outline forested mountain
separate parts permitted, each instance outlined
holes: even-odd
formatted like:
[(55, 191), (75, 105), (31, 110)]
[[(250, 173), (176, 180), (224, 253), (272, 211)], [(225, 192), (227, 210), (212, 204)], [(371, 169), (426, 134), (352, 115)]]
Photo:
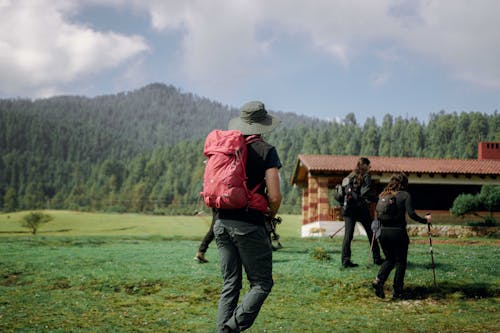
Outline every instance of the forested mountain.
[[(0, 99), (0, 210), (9, 211), (26, 209), (47, 208), (167, 213), (190, 213), (199, 208), (198, 194), (201, 189), (203, 168), (202, 143), (207, 133), (214, 128), (225, 128), (230, 118), (238, 116), (238, 110), (163, 84), (152, 84), (135, 91), (92, 98), (73, 96), (63, 96), (39, 100), (15, 99)], [(318, 154), (408, 156), (464, 158), (476, 158), (478, 140), (500, 140), (500, 117), (497, 112), (490, 115), (474, 112), (432, 114), (427, 125), (413, 118), (385, 116), (380, 127), (373, 117), (358, 125), (354, 114), (349, 114), (340, 124), (271, 110), (282, 119), (283, 124), (266, 138), (277, 147), (283, 163), (284, 211), (300, 212), (300, 193), (288, 184), (299, 153)]]

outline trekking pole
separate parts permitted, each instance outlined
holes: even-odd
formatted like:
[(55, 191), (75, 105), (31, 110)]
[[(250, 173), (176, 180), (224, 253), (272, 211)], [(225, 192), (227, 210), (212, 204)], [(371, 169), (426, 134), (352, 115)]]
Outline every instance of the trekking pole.
[[(435, 263), (434, 259), (433, 252), (432, 240), (430, 223), (427, 223), (428, 228), (428, 232), (430, 245), (430, 251), (432, 266), (433, 273), (434, 285), (436, 289), (438, 288), (436, 278), (435, 267)], [(425, 215), (429, 215), (431, 214), (427, 214)]]
[(370, 248), (370, 251), (368, 255), (368, 258), (366, 267), (369, 268), (370, 266), (370, 259), (372, 256), (373, 251), (373, 247), (375, 239), (376, 234), (377, 233), (373, 232)]
[(345, 225), (344, 223), (344, 225), (331, 235), (328, 237), (332, 238), (343, 229), (344, 229)]
[(372, 235), (372, 237), (371, 241), (370, 250), (366, 267), (369, 268), (370, 264), (370, 258), (372, 257), (373, 253), (373, 248), (375, 240), (377, 237), (377, 231), (378, 233), (381, 226), (380, 227), (380, 222), (378, 219), (374, 219), (371, 225)]

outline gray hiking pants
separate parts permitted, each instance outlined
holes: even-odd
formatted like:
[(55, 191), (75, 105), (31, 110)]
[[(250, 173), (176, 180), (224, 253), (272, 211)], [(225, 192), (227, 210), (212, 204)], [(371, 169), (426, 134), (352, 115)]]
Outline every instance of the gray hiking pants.
[[(239, 332), (249, 328), (255, 320), (265, 300), (273, 287), (272, 272), (272, 249), (265, 226), (256, 225), (240, 221), (223, 219), (215, 221), (214, 228), (215, 237), (220, 256), (223, 285), (218, 307), (217, 320), (217, 331), (221, 333), (225, 325), (235, 332)], [(242, 286), (242, 268), (244, 268), (251, 287), (238, 305), (239, 297)]]

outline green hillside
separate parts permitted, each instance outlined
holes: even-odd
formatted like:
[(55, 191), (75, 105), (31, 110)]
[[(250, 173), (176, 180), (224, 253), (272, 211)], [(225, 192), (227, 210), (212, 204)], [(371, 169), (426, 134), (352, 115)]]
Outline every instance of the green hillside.
[[(0, 99), (0, 210), (6, 212), (31, 209), (66, 209), (90, 211), (166, 214), (191, 214), (200, 208), (199, 195), (202, 183), (203, 163), (202, 146), (205, 135), (212, 129), (225, 128), (229, 119), (238, 115), (237, 109), (161, 84), (152, 84), (135, 91), (91, 98), (79, 96), (62, 96), (39, 100), (13, 99)], [(500, 115), (496, 112), (489, 115), (476, 112), (446, 113), (431, 113), (427, 123), (408, 117), (404, 118), (385, 115), (380, 126), (373, 117), (359, 125), (354, 114), (349, 114), (339, 122), (326, 121), (278, 111), (269, 110), (283, 120), (282, 125), (265, 138), (276, 146), (284, 166), (282, 170), (283, 212), (297, 214), (300, 210), (301, 191), (291, 187), (290, 180), (299, 154), (315, 154), (407, 156), (449, 158), (476, 158), (478, 140), (500, 140)], [(333, 109), (331, 119), (336, 117)]]

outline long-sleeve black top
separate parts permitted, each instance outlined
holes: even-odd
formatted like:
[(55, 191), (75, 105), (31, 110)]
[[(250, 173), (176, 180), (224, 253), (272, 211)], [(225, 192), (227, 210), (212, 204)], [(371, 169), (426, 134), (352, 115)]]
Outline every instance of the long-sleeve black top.
[(411, 195), (406, 191), (400, 191), (396, 193), (396, 203), (398, 208), (399, 214), (399, 219), (392, 221), (387, 221), (383, 226), (394, 227), (406, 227), (407, 224), (406, 219), (406, 212), (410, 218), (418, 222), (423, 224), (428, 223), (426, 219), (419, 216), (415, 211), (413, 207)]

